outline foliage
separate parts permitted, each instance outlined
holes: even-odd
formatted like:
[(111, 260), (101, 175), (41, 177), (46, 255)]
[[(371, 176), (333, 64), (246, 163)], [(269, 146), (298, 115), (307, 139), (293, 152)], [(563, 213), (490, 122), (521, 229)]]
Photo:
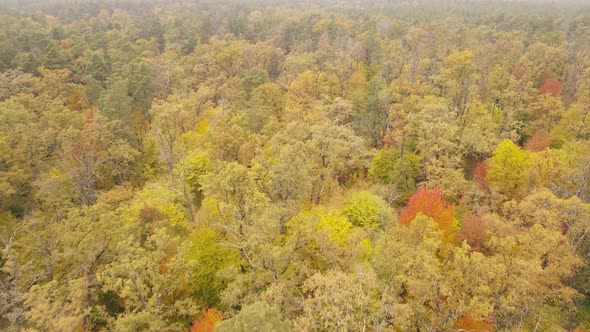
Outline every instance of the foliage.
[(292, 2), (263, 0), (241, 1), (5, 1), (0, 13), (0, 331), (291, 331), (449, 331), (453, 330), (542, 331), (589, 329), (590, 261), (590, 7), (585, 1), (411, 1), (369, 1), (360, 7), (351, 1), (319, 0)]
[(414, 191), (416, 187), (415, 183), (419, 175), (420, 167), (420, 156), (410, 153), (406, 153), (401, 157), (395, 151), (385, 148), (378, 151), (371, 161), (369, 172), (371, 177), (384, 183), (393, 185), (399, 191), (407, 195)]
[(348, 219), (353, 226), (362, 227), (380, 227), (384, 228), (389, 218), (389, 211), (384, 200), (365, 191), (355, 193), (345, 201), (342, 209), (343, 213)]
[(398, 222), (404, 225), (409, 225), (418, 215), (422, 215), (431, 218), (437, 223), (440, 230), (444, 232), (447, 236), (451, 235), (455, 228), (456, 224), (455, 214), (453, 208), (444, 200), (438, 187), (431, 189), (426, 189), (423, 185), (409, 200), (407, 206), (400, 211)]
[(491, 185), (496, 186), (500, 192), (510, 197), (517, 195), (523, 188), (526, 184), (527, 180), (527, 175), (526, 171), (529, 165), (529, 158), (526, 152), (523, 151), (510, 140), (504, 140), (496, 149), (492, 157), (487, 161), (488, 169), (487, 178)]
[(223, 315), (214, 308), (210, 308), (202, 312), (202, 317), (198, 320), (194, 322), (190, 329), (190, 332), (213, 332), (216, 325), (223, 320)]
[(265, 332), (276, 331), (287, 331), (291, 330), (289, 321), (283, 319), (282, 315), (277, 308), (263, 302), (256, 302), (245, 306), (244, 306), (237, 315), (217, 325), (214, 331), (261, 331)]

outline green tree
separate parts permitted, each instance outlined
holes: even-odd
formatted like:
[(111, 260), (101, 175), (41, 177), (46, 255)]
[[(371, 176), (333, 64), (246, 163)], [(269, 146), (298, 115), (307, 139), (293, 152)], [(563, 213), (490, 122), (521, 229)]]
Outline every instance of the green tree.
[(416, 183), (420, 173), (420, 157), (414, 154), (407, 152), (402, 156), (394, 150), (385, 148), (378, 151), (371, 161), (368, 173), (371, 177), (388, 185), (392, 186), (393, 191), (403, 199), (408, 197), (416, 188)]

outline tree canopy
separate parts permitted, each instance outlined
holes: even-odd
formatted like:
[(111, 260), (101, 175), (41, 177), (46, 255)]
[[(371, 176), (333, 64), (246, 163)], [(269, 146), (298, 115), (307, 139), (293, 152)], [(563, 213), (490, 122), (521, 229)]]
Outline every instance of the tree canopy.
[(0, 331), (25, 331), (579, 331), (590, 331), (590, 4), (581, 0), (470, 1), (438, 0), (389, 1), (283, 0), (199, 1), (170, 0), (38, 1), (5, 0), (0, 3)]

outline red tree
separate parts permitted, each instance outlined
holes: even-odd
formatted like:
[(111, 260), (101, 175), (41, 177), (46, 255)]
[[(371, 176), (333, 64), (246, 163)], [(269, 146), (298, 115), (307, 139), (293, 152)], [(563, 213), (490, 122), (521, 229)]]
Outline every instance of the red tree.
[(553, 142), (553, 137), (549, 134), (542, 132), (537, 132), (531, 136), (527, 141), (523, 149), (534, 152), (538, 152), (544, 150), (549, 147), (550, 147)]
[(550, 79), (546, 79), (544, 83), (540, 88), (540, 93), (543, 94), (550, 94), (554, 96), (555, 97), (559, 96), (561, 94), (562, 86), (560, 82), (556, 80)]
[(461, 226), (461, 229), (458, 234), (457, 237), (458, 242), (466, 241), (473, 251), (481, 251), (485, 242), (488, 240), (489, 236), (488, 227), (484, 219), (480, 216), (468, 213), (463, 218)]
[(210, 308), (206, 311), (203, 311), (203, 315), (201, 318), (194, 322), (190, 329), (190, 332), (213, 332), (215, 325), (223, 320), (223, 315), (214, 308)]
[(400, 211), (399, 220), (400, 224), (409, 225), (419, 212), (437, 222), (439, 229), (448, 234), (452, 233), (455, 216), (453, 209), (443, 198), (438, 187), (429, 190), (422, 186), (418, 190), (409, 200), (408, 205)]
[(487, 165), (483, 162), (478, 162), (474, 167), (472, 172), (474, 177), (474, 181), (484, 187), (488, 186), (487, 185), (486, 179), (487, 175)]

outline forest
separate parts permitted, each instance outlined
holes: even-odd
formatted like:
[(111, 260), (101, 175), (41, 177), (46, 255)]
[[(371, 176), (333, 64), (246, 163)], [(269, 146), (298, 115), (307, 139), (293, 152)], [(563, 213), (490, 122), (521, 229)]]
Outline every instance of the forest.
[(9, 332), (56, 331), (246, 331), (413, 331), (417, 332), (470, 331), (590, 331), (590, 5), (587, 1), (421, 0), (242, 0), (4, 0), (0, 2), (0, 330)]

